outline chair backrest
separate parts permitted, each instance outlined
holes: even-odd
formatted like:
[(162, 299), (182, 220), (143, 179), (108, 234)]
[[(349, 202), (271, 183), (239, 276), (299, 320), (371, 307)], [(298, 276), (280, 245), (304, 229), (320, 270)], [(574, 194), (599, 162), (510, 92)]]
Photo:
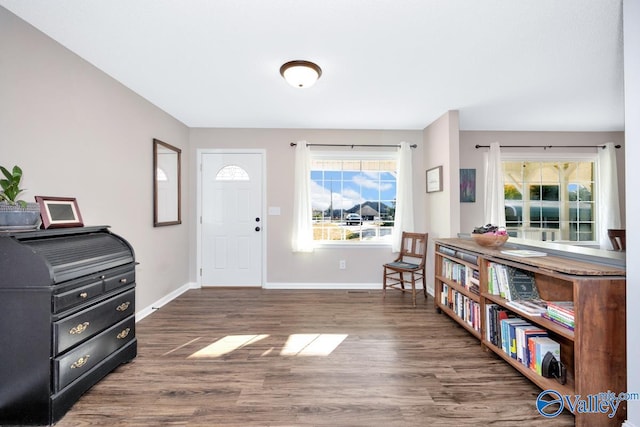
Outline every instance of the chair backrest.
[(407, 261), (406, 257), (421, 261), (419, 263), (420, 267), (424, 266), (426, 261), (428, 233), (421, 233), (403, 232), (402, 237), (401, 248), (399, 256), (399, 260)]
[(626, 233), (625, 229), (608, 229), (608, 235), (614, 250), (619, 251), (626, 251)]

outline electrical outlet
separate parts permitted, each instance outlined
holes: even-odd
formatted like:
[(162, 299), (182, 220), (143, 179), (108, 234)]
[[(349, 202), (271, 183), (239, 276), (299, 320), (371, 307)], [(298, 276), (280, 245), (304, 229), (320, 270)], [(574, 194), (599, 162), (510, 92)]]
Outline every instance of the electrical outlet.
[(346, 260), (340, 260), (339, 263), (339, 269), (346, 269)]

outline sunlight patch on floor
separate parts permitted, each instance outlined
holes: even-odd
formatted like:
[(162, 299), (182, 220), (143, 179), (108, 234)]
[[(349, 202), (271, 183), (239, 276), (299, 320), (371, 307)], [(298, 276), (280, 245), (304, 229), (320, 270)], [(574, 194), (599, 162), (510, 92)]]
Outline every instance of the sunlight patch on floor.
[[(287, 339), (280, 351), (280, 356), (329, 356), (348, 336), (348, 334), (291, 334)], [(270, 336), (267, 334), (253, 334), (249, 335), (228, 335), (205, 347), (187, 357), (191, 359), (206, 358), (217, 358), (232, 353), (232, 352), (252, 345)], [(268, 356), (275, 351), (277, 351), (275, 347), (270, 347), (261, 354), (262, 357)]]
[(348, 334), (291, 334), (280, 353), (283, 356), (328, 356), (347, 338)]
[(205, 347), (189, 356), (188, 358), (212, 358), (219, 357), (257, 342), (270, 336), (268, 335), (263, 334), (259, 335), (229, 335)]
[(201, 337), (198, 337), (183, 344), (177, 347), (176, 347), (169, 351), (165, 352), (162, 356), (166, 356), (191, 344), (201, 339)]

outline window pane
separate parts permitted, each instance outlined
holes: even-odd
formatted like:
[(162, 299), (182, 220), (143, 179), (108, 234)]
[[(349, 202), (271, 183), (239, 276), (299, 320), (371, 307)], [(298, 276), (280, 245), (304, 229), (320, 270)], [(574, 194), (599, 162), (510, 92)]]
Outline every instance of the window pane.
[(216, 175), (216, 181), (246, 181), (250, 179), (248, 173), (242, 167), (235, 165), (228, 165), (219, 170)]
[(351, 159), (313, 159), (311, 177), (313, 218), (314, 222), (314, 240), (358, 242), (365, 240), (382, 241), (389, 240), (395, 212), (396, 182), (396, 161), (391, 159), (369, 160), (349, 158)]
[(595, 161), (525, 161), (503, 161), (506, 226), (510, 235), (530, 239), (553, 240), (590, 241), (595, 239), (596, 226), (594, 222), (595, 202), (594, 197)]

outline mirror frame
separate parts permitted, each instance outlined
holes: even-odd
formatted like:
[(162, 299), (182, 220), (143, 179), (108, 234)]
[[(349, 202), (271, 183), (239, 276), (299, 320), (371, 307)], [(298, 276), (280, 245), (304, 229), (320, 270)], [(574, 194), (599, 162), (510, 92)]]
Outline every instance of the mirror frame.
[[(153, 197), (154, 201), (153, 218), (153, 223), (154, 227), (174, 225), (181, 224), (181, 149), (154, 138), (153, 141)], [(160, 149), (165, 149), (176, 153), (176, 159), (177, 163), (176, 168), (176, 176), (177, 188), (175, 189), (177, 197), (177, 213), (176, 218), (166, 221), (159, 221), (159, 199), (160, 195), (158, 182), (159, 182), (158, 172), (159, 160), (158, 156)]]

